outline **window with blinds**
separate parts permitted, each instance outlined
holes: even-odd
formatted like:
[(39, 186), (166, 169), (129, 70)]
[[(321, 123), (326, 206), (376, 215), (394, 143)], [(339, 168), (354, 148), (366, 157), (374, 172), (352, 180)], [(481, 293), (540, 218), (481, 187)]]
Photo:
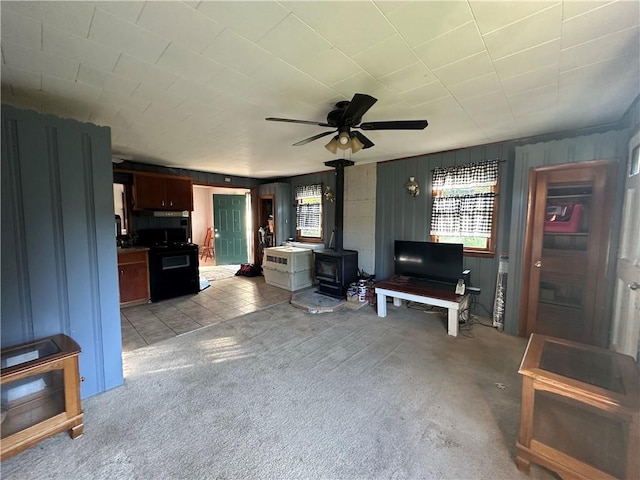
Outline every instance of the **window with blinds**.
[(297, 186), (295, 190), (296, 210), (296, 235), (298, 240), (303, 241), (322, 241), (322, 184), (315, 184), (313, 185), (305, 185)]
[(499, 159), (458, 166), (433, 169), (432, 190), (433, 201), (430, 233), (432, 241), (447, 243), (463, 243), (465, 253), (493, 254), (495, 250), (495, 234), (496, 230)]

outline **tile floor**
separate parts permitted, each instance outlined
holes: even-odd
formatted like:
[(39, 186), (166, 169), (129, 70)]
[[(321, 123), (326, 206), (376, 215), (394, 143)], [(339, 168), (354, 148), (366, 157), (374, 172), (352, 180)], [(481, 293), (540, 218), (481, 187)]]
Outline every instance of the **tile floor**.
[(196, 295), (188, 295), (155, 303), (123, 308), (121, 312), (123, 351), (129, 351), (213, 324), (217, 323), (285, 301), (290, 301), (291, 292), (265, 283), (264, 276), (250, 277), (235, 277), (212, 281), (210, 286)]

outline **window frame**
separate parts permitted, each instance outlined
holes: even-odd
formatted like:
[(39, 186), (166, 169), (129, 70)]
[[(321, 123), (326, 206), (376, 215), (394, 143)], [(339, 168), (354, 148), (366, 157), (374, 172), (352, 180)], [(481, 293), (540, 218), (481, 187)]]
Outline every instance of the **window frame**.
[[(496, 254), (497, 244), (497, 230), (499, 206), (499, 197), (500, 199), (499, 188), (501, 175), (500, 169), (498, 165), (498, 174), (496, 184), (492, 186), (490, 191), (494, 194), (493, 210), (491, 216), (491, 232), (485, 248), (471, 247), (463, 246), (463, 252), (464, 256), (471, 257), (494, 258)], [(430, 234), (430, 241), (438, 243), (445, 243), (438, 240), (444, 236), (433, 235)], [(431, 205), (433, 209), (434, 192), (436, 191), (432, 184), (431, 195)], [(431, 230), (432, 216), (429, 223), (429, 230)], [(499, 159), (498, 161), (499, 165), (501, 162)], [(462, 167), (466, 165), (458, 165)], [(431, 180), (433, 182), (433, 174)]]
[[(324, 204), (322, 190), (323, 192), (323, 187), (322, 183), (313, 183), (309, 184), (298, 185), (294, 190), (294, 207), (296, 211), (296, 241), (308, 243), (324, 243), (324, 230), (323, 226), (324, 216)], [(302, 199), (297, 199), (297, 196), (295, 192), (296, 188), (301, 186), (308, 187), (314, 186), (319, 184), (320, 188), (319, 202), (320, 208), (320, 216), (319, 221), (320, 237), (315, 237), (303, 236), (301, 233), (301, 229), (297, 229), (297, 208)]]

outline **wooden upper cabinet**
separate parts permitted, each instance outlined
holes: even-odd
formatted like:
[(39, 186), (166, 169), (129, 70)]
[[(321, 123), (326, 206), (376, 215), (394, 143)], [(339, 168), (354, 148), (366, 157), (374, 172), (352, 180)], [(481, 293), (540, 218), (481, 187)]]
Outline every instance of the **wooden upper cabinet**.
[(166, 193), (168, 208), (172, 210), (176, 209), (182, 211), (186, 210), (191, 211), (193, 210), (192, 180), (189, 178), (174, 178), (172, 179), (167, 179), (166, 186)]
[(180, 177), (164, 175), (134, 173), (134, 210), (193, 211), (192, 179), (186, 177)]
[(609, 268), (608, 261), (616, 167), (614, 161), (592, 161), (579, 163), (533, 168), (530, 173), (529, 194), (520, 317), (522, 334), (538, 333), (602, 347), (608, 346), (609, 316), (605, 311), (605, 284)]

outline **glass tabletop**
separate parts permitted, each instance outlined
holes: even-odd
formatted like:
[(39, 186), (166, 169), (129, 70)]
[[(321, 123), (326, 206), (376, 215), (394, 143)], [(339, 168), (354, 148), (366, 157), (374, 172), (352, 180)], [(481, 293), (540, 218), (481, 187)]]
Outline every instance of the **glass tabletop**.
[(590, 351), (551, 341), (545, 341), (540, 361), (540, 368), (544, 370), (577, 380), (618, 393), (625, 394), (621, 372), (614, 357), (605, 353)]
[(49, 356), (57, 353), (61, 350), (52, 339), (46, 339), (21, 347), (7, 350), (2, 352), (0, 364), (0, 368), (4, 369)]

